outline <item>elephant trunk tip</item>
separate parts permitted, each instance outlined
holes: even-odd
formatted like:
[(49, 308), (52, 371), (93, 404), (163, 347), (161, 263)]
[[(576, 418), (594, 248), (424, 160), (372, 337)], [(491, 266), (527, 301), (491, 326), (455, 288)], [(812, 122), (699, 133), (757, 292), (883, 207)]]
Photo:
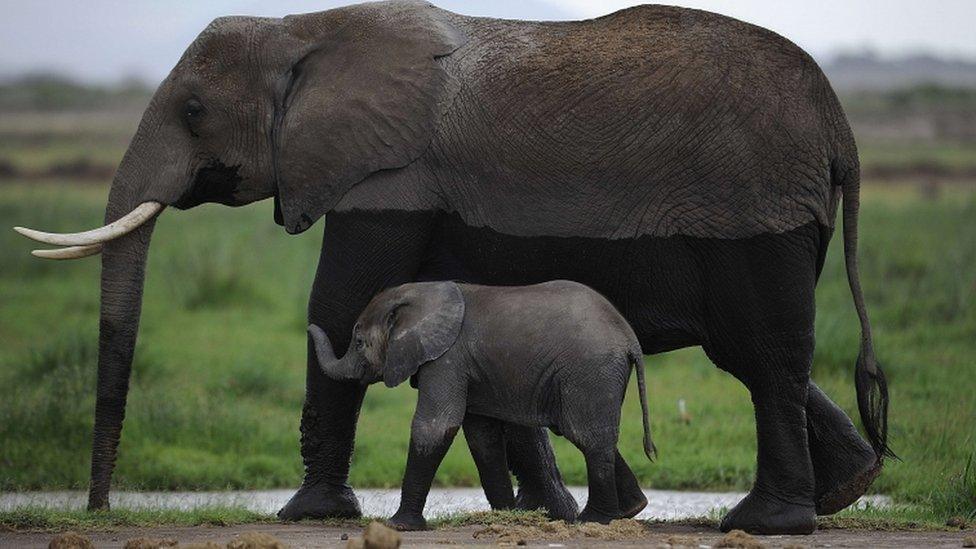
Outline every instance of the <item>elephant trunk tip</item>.
[(309, 324), (307, 331), (313, 342), (320, 365), (324, 365), (337, 360), (330, 341), (326, 333), (318, 326), (314, 324)]

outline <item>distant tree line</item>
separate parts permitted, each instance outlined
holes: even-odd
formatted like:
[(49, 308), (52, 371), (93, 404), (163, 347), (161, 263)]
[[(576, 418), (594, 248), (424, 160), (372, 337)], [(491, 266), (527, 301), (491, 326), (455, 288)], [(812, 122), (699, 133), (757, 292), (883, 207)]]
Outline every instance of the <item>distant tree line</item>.
[(94, 85), (81, 83), (61, 75), (50, 73), (35, 73), (8, 79), (0, 83), (0, 111), (65, 111), (96, 110), (116, 107), (120, 105), (144, 104), (152, 94), (152, 89), (143, 81), (136, 79), (127, 79), (115, 85)]

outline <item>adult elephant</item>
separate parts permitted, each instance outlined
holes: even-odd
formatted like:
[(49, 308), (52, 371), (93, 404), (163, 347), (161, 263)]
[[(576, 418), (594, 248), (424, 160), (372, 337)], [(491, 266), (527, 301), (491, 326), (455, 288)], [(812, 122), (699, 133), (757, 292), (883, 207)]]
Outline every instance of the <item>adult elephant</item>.
[[(328, 211), (321, 257), (307, 313), (339, 348), (346, 348), (353, 320), (370, 297), (385, 286), (421, 279), (452, 279), (491, 284), (529, 283), (559, 278), (582, 281), (609, 297), (632, 324), (646, 353), (700, 344), (713, 361), (748, 386), (755, 406), (759, 468), (752, 492), (727, 515), (721, 526), (768, 533), (813, 531), (816, 513), (833, 513), (861, 495), (879, 471), (886, 446), (887, 397), (883, 375), (875, 360), (856, 264), (859, 170), (855, 143), (838, 100), (816, 63), (795, 45), (770, 31), (704, 11), (657, 6), (637, 7), (585, 22), (541, 23), (466, 17), (415, 2), (381, 2), (277, 19), (240, 17), (218, 19), (199, 35), (155, 94), (112, 183), (103, 229), (66, 236), (20, 229), (31, 238), (70, 248), (38, 251), (37, 255), (65, 258), (102, 252), (99, 364), (89, 507), (105, 508), (123, 417), (141, 304), (144, 269), (155, 216), (166, 204), (185, 209), (207, 201), (237, 206), (274, 196), (276, 221), (290, 233), (303, 232)], [(359, 515), (359, 508), (346, 481), (363, 389), (321, 375), (310, 343), (301, 435), (306, 481), (281, 514), (286, 518)], [(871, 445), (861, 438), (848, 417), (809, 380), (814, 344), (814, 292), (842, 196), (846, 267), (863, 335), (855, 376), (860, 414)], [(508, 433), (513, 468), (557, 489), (533, 487), (526, 500), (560, 499), (561, 487), (544, 431)]]

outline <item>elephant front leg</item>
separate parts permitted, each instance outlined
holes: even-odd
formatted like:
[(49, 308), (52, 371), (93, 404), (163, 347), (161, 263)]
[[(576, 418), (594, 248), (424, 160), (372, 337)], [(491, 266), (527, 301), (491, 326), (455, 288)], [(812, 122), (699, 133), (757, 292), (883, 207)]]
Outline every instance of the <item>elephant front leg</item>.
[(424, 366), (419, 372), (417, 408), (412, 421), (410, 447), (401, 489), (401, 500), (398, 510), (387, 522), (392, 527), (403, 531), (422, 530), (427, 527), (423, 512), (428, 494), (437, 469), (442, 461), (465, 417), (465, 376), (452, 364), (434, 362)]
[[(336, 348), (347, 348), (356, 317), (374, 295), (385, 288), (414, 280), (419, 269), (434, 220), (433, 214), (412, 212), (357, 212), (328, 214), (319, 263), (308, 306), (308, 321), (321, 327)], [(361, 516), (358, 501), (347, 482), (358, 417), (365, 391), (359, 384), (331, 380), (321, 372), (312, 341), (308, 339), (306, 393), (301, 422), (301, 452), (306, 475), (299, 490), (277, 515), (284, 520), (300, 520), (306, 518), (347, 518)]]
[(332, 518), (357, 518), (361, 516), (360, 504), (347, 481), (359, 412), (366, 389), (357, 383), (344, 383), (327, 378), (322, 374), (317, 363), (308, 366), (306, 399), (302, 412), (301, 427), (301, 451), (306, 473), (303, 483), (298, 491), (278, 513), (278, 517), (283, 520), (292, 520)]
[(390, 527), (403, 531), (427, 530), (427, 523), (423, 516), (423, 511), (436, 471), (447, 452), (460, 425), (456, 425), (443, 429), (434, 427), (427, 422), (422, 422), (427, 424), (418, 425), (412, 432), (409, 452), (401, 489), (401, 499), (398, 511), (386, 522)]

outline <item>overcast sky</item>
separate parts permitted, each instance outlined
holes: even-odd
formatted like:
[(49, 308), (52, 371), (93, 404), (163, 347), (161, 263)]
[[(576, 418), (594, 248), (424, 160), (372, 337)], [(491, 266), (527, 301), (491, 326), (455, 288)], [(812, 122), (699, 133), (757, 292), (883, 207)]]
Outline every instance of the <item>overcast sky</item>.
[[(154, 83), (164, 77), (190, 41), (216, 16), (238, 14), (275, 16), (321, 10), (353, 2), (338, 0), (104, 0), (5, 0), (0, 21), (0, 75), (7, 76), (27, 71), (58, 71), (88, 81), (111, 81), (132, 75)], [(784, 35), (822, 59), (838, 51), (872, 49), (887, 57), (919, 52), (976, 59), (976, 0), (675, 0), (669, 3), (711, 10), (767, 27)], [(433, 0), (439, 6), (464, 14), (526, 19), (575, 19), (599, 16), (639, 2), (617, 0)]]

